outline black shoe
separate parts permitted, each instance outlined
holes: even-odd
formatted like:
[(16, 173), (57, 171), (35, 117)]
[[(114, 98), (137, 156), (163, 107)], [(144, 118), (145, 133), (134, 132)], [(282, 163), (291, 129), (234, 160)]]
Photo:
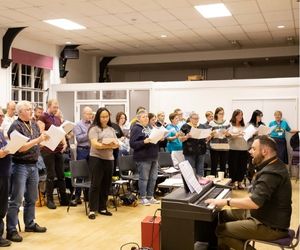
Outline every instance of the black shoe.
[(47, 203), (47, 207), (50, 209), (56, 209), (56, 206), (52, 200), (48, 200)]
[(23, 238), (19, 235), (17, 231), (13, 231), (11, 232), (7, 232), (7, 239), (13, 242), (22, 242)]
[(99, 211), (99, 214), (107, 216), (112, 216), (112, 213), (107, 210), (103, 211)]
[(94, 212), (90, 212), (88, 216), (89, 219), (93, 220), (97, 217), (96, 216)]
[(0, 238), (0, 247), (7, 247), (11, 245), (11, 241), (8, 240), (1, 237)]
[(25, 227), (25, 232), (32, 232), (43, 233), (47, 231), (47, 229), (48, 228), (44, 227), (39, 226), (36, 222), (33, 226), (29, 227)]

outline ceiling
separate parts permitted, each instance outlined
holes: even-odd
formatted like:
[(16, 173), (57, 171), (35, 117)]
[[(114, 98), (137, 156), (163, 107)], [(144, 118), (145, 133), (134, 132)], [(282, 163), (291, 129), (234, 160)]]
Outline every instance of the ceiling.
[[(4, 28), (25, 26), (29, 26), (20, 33), (24, 36), (50, 44), (63, 45), (70, 41), (74, 44), (80, 44), (80, 49), (94, 54), (106, 56), (164, 53), (177, 52), (233, 49), (235, 45), (231, 43), (235, 39), (242, 48), (250, 48), (297, 45), (299, 41), (299, 7), (300, 3), (296, 0), (53, 0), (49, 1), (43, 0), (12, 0), (2, 1), (0, 7), (0, 27)], [(223, 2), (230, 11), (232, 16), (219, 18), (205, 19), (194, 9), (194, 5), (214, 3)], [(66, 18), (85, 26), (87, 30), (66, 31), (42, 22), (43, 19)], [(283, 29), (276, 28), (279, 25), (285, 25)], [(166, 38), (161, 38), (161, 35), (166, 35)]]

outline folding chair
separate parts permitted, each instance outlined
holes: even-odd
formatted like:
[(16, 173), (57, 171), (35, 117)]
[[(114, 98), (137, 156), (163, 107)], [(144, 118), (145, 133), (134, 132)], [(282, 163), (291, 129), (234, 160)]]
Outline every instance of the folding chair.
[(250, 244), (252, 241), (252, 246), (254, 247), (256, 242), (263, 244), (269, 245), (276, 246), (283, 250), (286, 249), (291, 249), (295, 250), (298, 245), (299, 241), (299, 234), (300, 226), (299, 224), (296, 234), (294, 230), (290, 229), (288, 231), (288, 235), (287, 237), (272, 241), (264, 241), (260, 240), (252, 239), (247, 240), (244, 245), (244, 250), (246, 250), (249, 243)]
[[(89, 172), (88, 164), (86, 159), (82, 160), (70, 161), (71, 181), (73, 188), (72, 192), (70, 198), (71, 196), (72, 197), (74, 193), (76, 188), (79, 187), (77, 188), (89, 189), (91, 184)], [(86, 216), (88, 214), (86, 200), (84, 200)], [(77, 178), (81, 178), (82, 180), (82, 182), (78, 183), (76, 181)], [(67, 209), (67, 212), (69, 212), (71, 200), (71, 198)]]
[(139, 177), (137, 169), (136, 164), (133, 159), (133, 156), (131, 155), (125, 155), (127, 156), (122, 156), (118, 158), (119, 173), (121, 178), (124, 180), (128, 180), (129, 182), (129, 186), (132, 186), (133, 183), (138, 181), (139, 179)]
[(158, 163), (161, 168), (166, 167), (172, 167), (174, 165), (172, 160), (171, 155), (169, 152), (159, 152), (158, 157)]

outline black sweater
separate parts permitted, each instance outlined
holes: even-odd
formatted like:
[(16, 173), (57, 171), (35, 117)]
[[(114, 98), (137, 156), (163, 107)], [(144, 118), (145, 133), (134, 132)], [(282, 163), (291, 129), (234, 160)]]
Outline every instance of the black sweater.
[(159, 152), (158, 144), (154, 144), (150, 143), (146, 144), (144, 142), (145, 139), (149, 137), (151, 130), (149, 127), (144, 127), (140, 124), (136, 122), (131, 129), (130, 136), (130, 147), (134, 150), (133, 155), (133, 159), (137, 161), (157, 160), (158, 156), (158, 150)]

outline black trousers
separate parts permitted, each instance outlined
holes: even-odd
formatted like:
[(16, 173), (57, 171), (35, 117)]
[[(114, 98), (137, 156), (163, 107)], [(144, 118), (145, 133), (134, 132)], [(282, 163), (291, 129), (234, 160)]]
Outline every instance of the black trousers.
[(64, 169), (63, 158), (63, 154), (59, 152), (58, 153), (54, 153), (42, 152), (42, 156), (47, 170), (46, 191), (47, 195), (47, 200), (49, 200), (53, 201), (54, 179), (57, 178), (56, 183), (57, 181), (57, 186), (62, 199), (66, 199), (66, 185), (64, 177)]
[(9, 181), (9, 177), (4, 176), (0, 176), (0, 238), (2, 237), (4, 230), (4, 222), (3, 220), (6, 215), (8, 207), (8, 199)]
[(228, 160), (229, 172), (229, 176), (232, 180), (232, 182), (239, 181), (237, 182), (242, 182), (246, 173), (247, 167), (248, 155), (248, 151), (230, 150), (229, 149)]
[(216, 177), (217, 168), (219, 162), (220, 167), (220, 171), (221, 171), (225, 172), (226, 164), (227, 163), (228, 151), (219, 151), (211, 149), (210, 151), (211, 161), (211, 175), (215, 175)]
[(89, 161), (89, 167), (91, 171), (91, 179), (90, 196), (89, 203), (90, 211), (97, 211), (106, 210), (106, 205), (112, 181), (112, 173), (114, 161), (112, 160), (104, 160), (97, 157), (90, 156)]

